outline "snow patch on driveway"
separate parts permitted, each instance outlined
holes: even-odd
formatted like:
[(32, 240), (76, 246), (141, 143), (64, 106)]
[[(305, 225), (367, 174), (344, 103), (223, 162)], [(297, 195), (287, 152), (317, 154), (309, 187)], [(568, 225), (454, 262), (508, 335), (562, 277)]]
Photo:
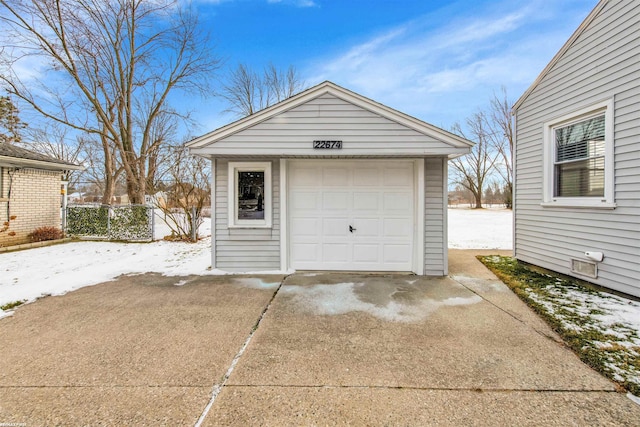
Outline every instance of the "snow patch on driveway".
[(274, 289), (278, 287), (282, 283), (278, 280), (268, 280), (261, 278), (246, 278), (234, 278), (230, 280), (233, 284), (253, 289)]
[(481, 302), (482, 298), (476, 295), (465, 297), (457, 296), (440, 300), (425, 297), (416, 303), (405, 303), (391, 300), (382, 305), (364, 301), (359, 298), (356, 289), (365, 286), (365, 283), (339, 283), (330, 285), (320, 284), (309, 286), (302, 286), (288, 285), (283, 287), (280, 292), (285, 295), (289, 295), (293, 304), (301, 311), (317, 315), (333, 316), (355, 312), (363, 312), (383, 320), (395, 322), (417, 323), (423, 321), (431, 314), (442, 307), (447, 307), (475, 304)]

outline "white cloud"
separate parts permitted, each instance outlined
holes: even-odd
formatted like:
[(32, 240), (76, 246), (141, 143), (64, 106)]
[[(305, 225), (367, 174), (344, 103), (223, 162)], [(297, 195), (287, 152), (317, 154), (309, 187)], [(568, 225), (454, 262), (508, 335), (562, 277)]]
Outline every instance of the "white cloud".
[(351, 46), (332, 56), (315, 60), (310, 64), (309, 81), (313, 83), (325, 80), (330, 80), (398, 109), (446, 128), (455, 121), (461, 121), (479, 107), (487, 104), (493, 93), (505, 85), (510, 96), (516, 99), (533, 80), (579, 23), (579, 15), (571, 22), (562, 21), (567, 28), (561, 31), (548, 29), (549, 19), (559, 19), (563, 11), (563, 5), (558, 5), (555, 14), (545, 2), (543, 14), (534, 13), (540, 5), (535, 2), (514, 2), (492, 3), (491, 8), (474, 16), (455, 15), (444, 18), (438, 15), (420, 17), (376, 35), (357, 45)]
[[(49, 68), (48, 63), (44, 57), (40, 56), (31, 55), (29, 56), (23, 56), (18, 60), (11, 64), (11, 71), (19, 78), (21, 82), (27, 85), (44, 77)], [(7, 70), (5, 74), (9, 74)]]
[(525, 14), (524, 10), (496, 18), (492, 17), (487, 17), (475, 20), (458, 29), (452, 27), (445, 29), (445, 33), (437, 35), (442, 39), (438, 48), (442, 48), (466, 46), (472, 43), (483, 41), (499, 35), (513, 31), (522, 25)]

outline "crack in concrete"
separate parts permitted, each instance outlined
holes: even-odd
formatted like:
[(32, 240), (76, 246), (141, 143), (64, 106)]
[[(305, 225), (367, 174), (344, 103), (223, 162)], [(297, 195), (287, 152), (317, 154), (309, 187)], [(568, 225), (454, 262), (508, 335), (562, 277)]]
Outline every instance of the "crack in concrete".
[(206, 406), (194, 426), (195, 427), (200, 427), (214, 404), (217, 397), (225, 386), (235, 367), (247, 348), (252, 338), (257, 331), (263, 319), (278, 293), (290, 275), (284, 277), (259, 317), (257, 321), (243, 345), (233, 359), (221, 382), (213, 386), (211, 399)]
[(449, 276), (449, 278), (457, 283), (472, 293), (476, 295), (491, 305), (509, 316), (520, 323), (530, 328), (535, 332), (541, 336), (547, 339), (551, 340), (568, 348), (564, 342), (559, 340), (552, 336), (544, 332), (539, 330), (522, 319), (488, 299), (483, 295), (471, 288), (455, 278), (455, 276)]
[(243, 385), (234, 384), (226, 386), (230, 388), (281, 388), (304, 389), (360, 389), (383, 390), (404, 390), (427, 391), (471, 391), (480, 393), (485, 392), (498, 392), (555, 393), (620, 393), (616, 390), (600, 389), (589, 389), (585, 390), (575, 389), (547, 389), (525, 388), (516, 388), (512, 389), (506, 388), (491, 388), (469, 387), (426, 387), (404, 386), (369, 386), (365, 385), (361, 386), (355, 385), (293, 385), (271, 384), (251, 384)]

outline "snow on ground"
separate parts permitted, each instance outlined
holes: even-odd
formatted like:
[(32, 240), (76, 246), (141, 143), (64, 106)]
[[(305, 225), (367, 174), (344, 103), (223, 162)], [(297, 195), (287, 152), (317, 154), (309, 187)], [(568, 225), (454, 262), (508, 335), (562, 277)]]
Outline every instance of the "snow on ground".
[[(213, 274), (219, 271), (206, 270), (211, 266), (211, 235), (210, 219), (206, 218), (199, 230), (200, 236), (206, 236), (197, 243), (173, 242), (161, 240), (164, 236), (170, 234), (169, 228), (160, 216), (156, 215), (155, 226), (155, 237), (158, 241), (150, 243), (129, 243), (86, 241), (75, 242), (0, 254), (0, 306), (17, 301), (32, 301), (43, 295), (60, 295), (72, 290), (112, 280), (120, 275), (150, 272), (156, 272), (166, 275)], [(0, 318), (12, 313), (0, 310)]]
[(512, 223), (512, 211), (504, 208), (473, 209), (467, 208), (449, 208), (448, 213), (448, 238), (449, 248), (456, 249), (513, 249)]

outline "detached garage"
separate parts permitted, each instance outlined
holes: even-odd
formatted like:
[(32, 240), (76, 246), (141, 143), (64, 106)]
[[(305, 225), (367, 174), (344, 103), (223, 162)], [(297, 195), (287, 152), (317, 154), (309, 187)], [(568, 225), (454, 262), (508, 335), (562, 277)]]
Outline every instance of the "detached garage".
[(447, 160), (470, 152), (471, 142), (328, 82), (324, 82), (282, 102), (196, 139), (188, 144), (192, 153), (212, 160), (212, 267), (231, 272), (276, 270), (399, 271), (427, 275), (447, 275)]

